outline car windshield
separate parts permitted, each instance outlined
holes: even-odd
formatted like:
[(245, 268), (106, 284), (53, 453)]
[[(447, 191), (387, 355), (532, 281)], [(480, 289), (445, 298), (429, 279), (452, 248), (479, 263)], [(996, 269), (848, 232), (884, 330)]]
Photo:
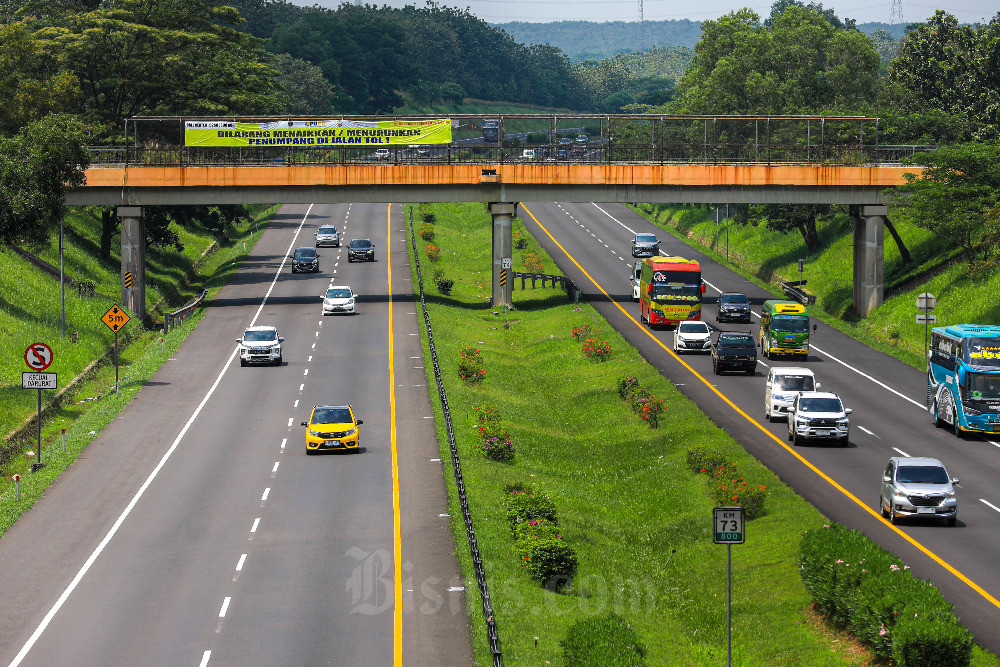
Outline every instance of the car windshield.
[(810, 391), (814, 390), (814, 379), (812, 376), (800, 375), (780, 375), (775, 378), (775, 383), (780, 390), (787, 391)]
[(754, 343), (750, 337), (720, 337), (718, 343), (720, 348), (730, 349), (735, 348), (743, 348), (754, 347)]
[(313, 415), (312, 422), (314, 424), (348, 423), (352, 421), (349, 408), (343, 407), (324, 407), (322, 408), (316, 408)]
[(300, 248), (295, 250), (294, 257), (297, 259), (308, 259), (315, 258), (317, 255), (315, 250), (311, 248)]
[(368, 248), (372, 246), (370, 240), (364, 239), (356, 239), (351, 241), (350, 248), (359, 249), (364, 249)]
[(276, 338), (276, 330), (247, 330), (244, 335), (244, 342), (257, 342), (274, 341)]
[(657, 239), (655, 235), (649, 234), (640, 234), (636, 236), (636, 242), (641, 243), (656, 243)]
[(749, 306), (748, 298), (744, 295), (740, 294), (723, 294), (720, 298), (720, 303), (724, 305), (740, 305)]
[(835, 413), (843, 411), (841, 402), (839, 398), (826, 397), (820, 398), (801, 398), (799, 404), (799, 410), (803, 412), (814, 412)]
[(707, 324), (700, 322), (682, 322), (678, 324), (678, 331), (681, 333), (695, 333), (706, 334), (710, 332)]
[(327, 290), (326, 297), (329, 298), (350, 298), (352, 295), (350, 288), (331, 288)]
[(808, 331), (808, 316), (775, 316), (772, 321), (771, 328), (776, 331), (795, 333), (799, 333)]
[(321, 226), (318, 230), (318, 234), (337, 234), (337, 228), (332, 226)]
[(944, 468), (939, 466), (900, 466), (897, 471), (896, 476), (896, 481), (900, 483), (946, 484), (950, 481)]

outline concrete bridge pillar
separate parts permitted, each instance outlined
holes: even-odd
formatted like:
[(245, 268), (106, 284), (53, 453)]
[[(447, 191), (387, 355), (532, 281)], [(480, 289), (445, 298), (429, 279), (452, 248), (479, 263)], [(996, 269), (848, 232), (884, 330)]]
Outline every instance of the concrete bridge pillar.
[(516, 212), (517, 202), (512, 203), (489, 203), (489, 209), (493, 220), (492, 229), (492, 287), (491, 306), (503, 306), (512, 306), (513, 273), (512, 268), (512, 221)]
[(145, 232), (142, 206), (118, 206), (117, 212), (120, 219), (121, 235), (121, 306), (125, 308), (134, 316), (138, 316), (142, 322), (146, 320), (145, 301)]
[(852, 207), (854, 222), (853, 251), (853, 308), (856, 314), (865, 317), (884, 302), (884, 231), (887, 205), (861, 205)]

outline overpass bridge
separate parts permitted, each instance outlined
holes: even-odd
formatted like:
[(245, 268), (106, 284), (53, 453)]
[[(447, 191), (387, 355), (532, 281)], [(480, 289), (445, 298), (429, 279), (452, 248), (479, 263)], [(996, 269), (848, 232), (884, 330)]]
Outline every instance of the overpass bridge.
[[(196, 204), (416, 202), (484, 202), (491, 205), (494, 230), (493, 302), (510, 304), (512, 280), (501, 286), (500, 273), (504, 258), (511, 258), (511, 225), (518, 201), (642, 202), (685, 204), (759, 203), (782, 204), (848, 204), (854, 218), (854, 309), (863, 316), (882, 303), (885, 205), (882, 191), (904, 183), (902, 158), (929, 147), (879, 145), (877, 118), (824, 116), (679, 116), (659, 115), (551, 116), (526, 114), (498, 116), (484, 129), (482, 116), (418, 117), (356, 117), (331, 121), (312, 117), (236, 119), (173, 117), (129, 118), (123, 145), (93, 147), (84, 185), (67, 192), (66, 205), (115, 205), (122, 220), (122, 306), (144, 315), (144, 233), (141, 210), (146, 206)], [(368, 133), (354, 144), (339, 143), (347, 132)], [(434, 136), (419, 128), (432, 125), (448, 131)], [(211, 134), (207, 145), (198, 145), (196, 131)], [(126, 288), (124, 274), (136, 276)]]

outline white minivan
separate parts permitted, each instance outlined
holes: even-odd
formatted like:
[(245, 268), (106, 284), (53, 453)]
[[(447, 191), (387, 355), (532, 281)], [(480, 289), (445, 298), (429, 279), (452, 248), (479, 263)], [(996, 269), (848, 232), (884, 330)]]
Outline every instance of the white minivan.
[(769, 422), (782, 417), (787, 418), (787, 414), (796, 395), (802, 391), (818, 391), (821, 386), (815, 379), (813, 371), (802, 367), (772, 367), (769, 371), (765, 387), (765, 417)]

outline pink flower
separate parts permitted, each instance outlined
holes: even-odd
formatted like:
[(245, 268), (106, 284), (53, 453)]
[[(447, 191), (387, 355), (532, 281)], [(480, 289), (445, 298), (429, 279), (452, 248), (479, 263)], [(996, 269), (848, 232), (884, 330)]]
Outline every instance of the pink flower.
[(885, 636), (886, 632), (886, 630), (883, 623), (882, 625), (881, 623), (880, 636)]

